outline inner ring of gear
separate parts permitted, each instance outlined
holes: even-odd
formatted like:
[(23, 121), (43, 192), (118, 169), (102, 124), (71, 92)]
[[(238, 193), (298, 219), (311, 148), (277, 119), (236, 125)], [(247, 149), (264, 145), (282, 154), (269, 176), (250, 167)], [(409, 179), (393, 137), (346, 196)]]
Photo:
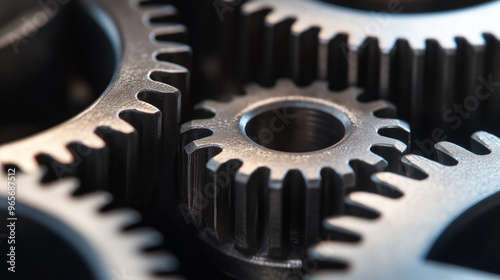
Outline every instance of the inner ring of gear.
[[(242, 111), (242, 115), (239, 122), (240, 129), (249, 139), (258, 144), (267, 148), (285, 152), (311, 152), (328, 148), (342, 141), (345, 135), (350, 133), (351, 127), (351, 122), (348, 116), (336, 108), (336, 104), (325, 102), (325, 100), (310, 98), (303, 96), (289, 96), (291, 97), (271, 98), (253, 105)], [(279, 143), (273, 143), (278, 133), (281, 135), (285, 134)], [(297, 145), (303, 145), (303, 147), (295, 147), (293, 143), (298, 141)], [(324, 143), (316, 143), (319, 140)], [(292, 117), (286, 119), (287, 115)], [(284, 115), (285, 119), (279, 117)], [(298, 115), (301, 119), (296, 119)], [(286, 148), (280, 146), (286, 146)]]

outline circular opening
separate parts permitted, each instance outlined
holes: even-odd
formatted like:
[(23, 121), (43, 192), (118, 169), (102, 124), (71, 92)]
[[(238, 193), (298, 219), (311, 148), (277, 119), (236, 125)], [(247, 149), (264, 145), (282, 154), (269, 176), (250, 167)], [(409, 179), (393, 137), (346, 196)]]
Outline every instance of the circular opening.
[(0, 143), (8, 142), (31, 135), (56, 125), (72, 117), (85, 109), (100, 96), (109, 85), (114, 77), (120, 52), (120, 45), (110, 33), (116, 27), (105, 26), (101, 23), (102, 13), (87, 1), (51, 1), (22, 0), (18, 1), (1, 1), (0, 6), (0, 15), (9, 14), (0, 21)]
[(467, 0), (463, 1), (449, 0), (375, 0), (321, 0), (321, 1), (356, 9), (372, 11), (380, 11), (392, 13), (418, 13), (437, 12), (458, 9), (465, 8), (493, 1), (494, 0)]
[(339, 142), (345, 135), (346, 129), (342, 122), (333, 115), (317, 109), (298, 107), (281, 107), (265, 111), (254, 116), (246, 123), (245, 130), (246, 135), (253, 141), (258, 144), (267, 148), (279, 151), (296, 153), (311, 152), (327, 148)]

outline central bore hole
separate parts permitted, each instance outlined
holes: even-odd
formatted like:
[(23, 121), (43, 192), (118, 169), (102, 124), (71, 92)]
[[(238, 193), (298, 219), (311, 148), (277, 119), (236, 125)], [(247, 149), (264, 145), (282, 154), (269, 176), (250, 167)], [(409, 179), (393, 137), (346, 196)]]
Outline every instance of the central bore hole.
[(339, 142), (345, 136), (345, 128), (341, 121), (332, 115), (316, 109), (293, 107), (283, 107), (266, 111), (251, 118), (245, 127), (245, 131), (248, 137), (258, 144), (267, 148), (279, 151), (300, 153), (305, 152), (311, 152), (327, 148)]
[(458, 9), (465, 8), (493, 1), (494, 0), (465, 0), (463, 1), (451, 0), (380, 0), (321, 0), (321, 1), (343, 6), (351, 8), (372, 11), (387, 11), (393, 13), (418, 13), (437, 12)]

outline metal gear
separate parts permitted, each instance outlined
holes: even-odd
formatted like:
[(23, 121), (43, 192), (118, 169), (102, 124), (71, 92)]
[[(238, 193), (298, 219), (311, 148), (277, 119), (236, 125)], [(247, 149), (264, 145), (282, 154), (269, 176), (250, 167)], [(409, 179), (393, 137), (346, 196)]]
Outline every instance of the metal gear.
[[(4, 162), (15, 165), (27, 172), (36, 170), (41, 162), (49, 167), (59, 177), (76, 174), (76, 170), (83, 170), (82, 178), (94, 178), (95, 185), (106, 185), (110, 174), (124, 174), (127, 176), (115, 176), (115, 187), (102, 187), (111, 190), (118, 200), (124, 197), (144, 202), (145, 197), (149, 196), (153, 185), (150, 181), (158, 171), (158, 160), (163, 152), (167, 154), (166, 158), (172, 158), (176, 152), (179, 121), (180, 91), (186, 93), (190, 48), (185, 44), (186, 30), (182, 25), (173, 23), (162, 23), (174, 17), (177, 11), (171, 6), (165, 5), (156, 6), (154, 1), (136, 1), (102, 0), (97, 2), (93, 1), (82, 1), (82, 8), (88, 10), (94, 20), (105, 32), (114, 47), (116, 58), (119, 64), (112, 82), (99, 99), (83, 112), (62, 124), (30, 137), (0, 146), (0, 157)], [(142, 185), (140, 193), (133, 191), (136, 185)], [(85, 164), (83, 158), (90, 158), (91, 164)]]
[[(305, 85), (320, 77), (328, 80), (332, 89), (341, 90), (350, 85), (356, 85), (366, 89), (367, 96), (372, 99), (381, 98), (389, 100), (396, 104), (401, 118), (409, 122), (412, 127), (412, 136), (428, 137), (433, 128), (449, 128), (450, 116), (442, 117), (455, 104), (463, 104), (466, 98), (479, 94), (476, 87), (481, 84), (500, 80), (499, 57), (500, 52), (499, 29), (496, 20), (500, 7), (500, 1), (457, 1), (452, 2), (434, 1), (432, 5), (424, 1), (387, 1), (382, 4), (376, 1), (294, 0), (290, 1), (274, 0), (253, 0), (243, 4), (242, 38), (241, 75), (247, 81), (256, 81), (269, 86), (278, 77), (291, 77), (300, 85)], [(471, 133), (487, 123), (480, 121), (500, 117), (496, 108), (500, 103), (500, 99), (496, 96), (488, 99), (488, 104), (480, 104), (484, 115), (477, 114), (467, 119), (463, 127)], [(442, 12), (417, 8), (430, 7), (437, 4)]]
[(356, 99), (363, 91), (354, 87), (341, 92), (329, 91), (325, 82), (317, 82), (306, 88), (299, 88), (288, 80), (282, 80), (273, 88), (262, 88), (254, 84), (247, 87), (245, 96), (236, 98), (227, 104), (210, 101), (202, 102), (197, 108), (212, 118), (194, 120), (182, 126), (184, 154), (184, 165), (183, 208), (199, 232), (204, 241), (221, 251), (222, 259), (217, 261), (224, 271), (238, 278), (274, 279), (287, 270), (302, 266), (301, 257), (308, 246), (321, 236), (321, 220), (332, 213), (344, 213), (342, 199), (345, 192), (355, 186), (363, 185), (362, 181), (356, 182), (355, 174), (387, 169), (387, 161), (375, 153), (384, 154), (389, 161), (397, 159), (406, 151), (407, 144), (388, 136), (397, 131), (405, 135), (402, 141), (408, 141), (409, 126), (401, 120), (376, 117), (377, 112), (393, 110), (392, 106), (384, 101), (361, 103)]
[[(482, 154), (476, 154), (448, 142), (441, 142), (435, 145), (439, 156), (439, 163), (414, 155), (408, 155), (403, 158), (410, 172), (417, 170), (427, 175), (426, 179), (418, 180), (386, 172), (376, 174), (372, 177), (381, 187), (396, 190), (402, 193), (402, 197), (394, 200), (374, 194), (362, 193), (352, 193), (348, 199), (352, 203), (360, 204), (372, 209), (370, 211), (379, 213), (379, 217), (374, 220), (346, 216), (331, 218), (324, 225), (332, 230), (362, 237), (358, 243), (348, 243), (332, 241), (325, 241), (318, 244), (309, 252), (315, 259), (328, 262), (341, 262), (347, 264), (347, 269), (334, 272), (318, 272), (313, 279), (330, 279), (334, 276), (340, 279), (498, 279), (498, 275), (492, 275), (482, 272), (425, 259), (434, 243), (445, 229), (462, 213), (500, 191), (500, 164), (500, 139), (486, 132), (477, 132), (472, 136), (473, 142), (472, 149)], [(486, 148), (490, 154), (483, 155)]]
[[(178, 279), (176, 275), (166, 276), (155, 276), (156, 272), (171, 273), (177, 269), (177, 260), (172, 256), (163, 252), (145, 252), (144, 250), (161, 244), (161, 235), (152, 229), (124, 229), (140, 222), (140, 216), (136, 211), (120, 209), (102, 211), (111, 201), (111, 196), (103, 191), (77, 196), (73, 194), (79, 185), (74, 178), (47, 184), (40, 183), (41, 173), (23, 174), (14, 172), (9, 175), (1, 172), (0, 179), (2, 183), (0, 190), (0, 213), (4, 221), (13, 222), (18, 230), (12, 235), (12, 228), (9, 236), (14, 236), (18, 242), (9, 244), (16, 247), (16, 260), (22, 259), (24, 263), (16, 267), (23, 267), (14, 273), (2, 268), (2, 275), (7, 274), (7, 279), (114, 279), (118, 280), (149, 279)], [(54, 240), (53, 237), (59, 241), (49, 246), (62, 246), (67, 243), (70, 249), (62, 252), (64, 262), (70, 262), (71, 257), (81, 258), (83, 268), (78, 270), (72, 267), (69, 273), (64, 269), (65, 263), (57, 263), (58, 269), (47, 269), (34, 264), (47, 264), (44, 260), (37, 259), (34, 263), (30, 260), (46, 255), (39, 248), (47, 248), (41, 245)], [(50, 256), (55, 258), (57, 250), (65, 250), (53, 247)], [(33, 263), (30, 267), (24, 266)], [(29, 255), (22, 255), (29, 252)]]

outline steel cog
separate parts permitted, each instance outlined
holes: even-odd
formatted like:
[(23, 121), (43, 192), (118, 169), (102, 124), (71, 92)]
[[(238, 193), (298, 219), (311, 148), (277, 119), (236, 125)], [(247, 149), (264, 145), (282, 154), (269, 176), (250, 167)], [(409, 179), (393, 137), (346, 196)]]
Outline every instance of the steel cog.
[(235, 260), (226, 263), (245, 262), (247, 266), (227, 265), (223, 269), (234, 275), (241, 275), (246, 272), (253, 277), (276, 277), (285, 270), (301, 265), (301, 256), (307, 245), (315, 242), (321, 232), (321, 219), (333, 213), (343, 212), (342, 199), (344, 192), (357, 184), (355, 175), (363, 169), (384, 170), (388, 165), (386, 160), (374, 152), (378, 148), (393, 152), (389, 157), (396, 158), (406, 151), (406, 144), (394, 138), (383, 136), (386, 129), (403, 132), (408, 139), (409, 128), (404, 121), (376, 117), (373, 113), (393, 109), (391, 105), (383, 101), (361, 103), (356, 99), (363, 91), (352, 87), (342, 92), (329, 91), (325, 82), (317, 82), (306, 88), (299, 88), (290, 81), (282, 80), (273, 88), (268, 89), (253, 85), (247, 87), (245, 96), (236, 98), (229, 103), (203, 102), (197, 108), (215, 116), (208, 119), (194, 120), (183, 125), (181, 129), (183, 136), (185, 177), (183, 197), (188, 214), (204, 240)]
[[(117, 178), (120, 188), (115, 195), (129, 198), (134, 197), (143, 202), (141, 195), (132, 191), (138, 180), (143, 187), (141, 193), (148, 195), (148, 186), (152, 187), (149, 181), (158, 171), (158, 160), (162, 151), (168, 154), (167, 158), (173, 158), (176, 148), (179, 122), (180, 90), (185, 94), (188, 74), (187, 68), (191, 49), (182, 42), (186, 36), (186, 29), (180, 24), (153, 24), (153, 19), (174, 17), (177, 11), (172, 6), (164, 5), (160, 6), (148, 5), (150, 1), (100, 0), (102, 1), (83, 1), (83, 6), (90, 11), (97, 23), (101, 25), (114, 45), (119, 66), (112, 82), (99, 99), (83, 112), (62, 124), (30, 137), (0, 146), (0, 157), (4, 162), (15, 165), (27, 172), (37, 170), (40, 162), (48, 167), (59, 177), (75, 174), (75, 170), (83, 170), (83, 177), (96, 178), (97, 184), (106, 184), (108, 174), (127, 174)], [(91, 158), (91, 164), (82, 168), (82, 158)]]
[[(471, 2), (468, 7), (438, 12), (405, 13), (406, 1), (388, 1), (382, 12), (349, 8), (329, 3), (343, 1), (317, 0), (253, 0), (243, 4), (242, 11), (244, 18), (242, 22), (242, 76), (247, 81), (257, 81), (269, 86), (278, 77), (291, 76), (298, 85), (306, 85), (320, 77), (328, 80), (332, 89), (341, 90), (350, 85), (356, 85), (366, 89), (367, 96), (373, 99), (380, 98), (389, 100), (396, 104), (403, 119), (410, 122), (413, 136), (427, 135), (433, 128), (449, 128), (451, 120), (444, 120), (443, 116), (455, 103), (463, 105), (465, 98), (479, 94), (476, 87), (481, 84), (495, 84), (500, 79), (499, 70), (500, 30), (496, 21), (496, 15), (500, 10), (500, 1)], [(499, 118), (496, 108), (500, 98), (491, 96), (487, 103), (479, 105), (488, 113), (467, 120), (465, 125), (469, 130), (481, 124), (477, 119)]]
[[(123, 230), (140, 221), (140, 216), (136, 211), (120, 209), (103, 211), (100, 210), (111, 202), (111, 196), (103, 192), (96, 192), (89, 194), (77, 196), (73, 195), (79, 184), (73, 179), (67, 179), (53, 183), (45, 184), (40, 183), (41, 173), (21, 174), (17, 171), (16, 175), (8, 175), (16, 180), (8, 180), (7, 174), (1, 173), (0, 180), (5, 184), (0, 190), (0, 204), (4, 217), (17, 218), (16, 222), (18, 231), (32, 229), (28, 224), (27, 220), (33, 220), (55, 234), (72, 248), (89, 268), (92, 279), (114, 279), (118, 280), (149, 279), (178, 279), (178, 276), (154, 276), (155, 272), (160, 271), (173, 273), (177, 268), (177, 260), (172, 256), (166, 253), (146, 253), (143, 249), (161, 244), (161, 235), (154, 230), (146, 229)], [(7, 210), (13, 195), (15, 199), (15, 216), (7, 216)], [(26, 245), (27, 240), (18, 238), (16, 245), (19, 259), (19, 248)], [(34, 272), (38, 267), (29, 268), (18, 265), (27, 271), (17, 271), (16, 274), (30, 273), (31, 268)], [(7, 182), (15, 183), (15, 194), (7, 186)], [(30, 232), (30, 238), (36, 239), (41, 232)], [(83, 271), (78, 272), (71, 275), (79, 275)], [(57, 274), (57, 269), (51, 271)], [(24, 226), (19, 227), (24, 221)], [(41, 279), (37, 273), (37, 279)], [(8, 279), (14, 275), (9, 275)]]
[(320, 261), (347, 263), (348, 269), (335, 272), (319, 272), (313, 279), (329, 279), (334, 276), (339, 278), (352, 279), (495, 279), (499, 276), (436, 262), (425, 259), (431, 247), (446, 227), (458, 217), (461, 213), (494, 194), (499, 192), (500, 170), (500, 139), (486, 132), (478, 132), (473, 135), (473, 150), (483, 152), (486, 147), (490, 154), (482, 155), (475, 154), (448, 142), (441, 142), (436, 145), (440, 163), (456, 163), (456, 165), (448, 166), (414, 155), (404, 156), (404, 162), (410, 169), (426, 173), (426, 179), (418, 180), (386, 172), (376, 174), (372, 177), (382, 187), (402, 191), (402, 197), (393, 200), (375, 194), (361, 193), (351, 193), (349, 201), (363, 205), (380, 214), (376, 220), (370, 220), (348, 216), (332, 218), (325, 221), (325, 226), (335, 231), (348, 232), (352, 235), (361, 236), (361, 241), (354, 243), (327, 241), (320, 243), (310, 250), (309, 254)]

